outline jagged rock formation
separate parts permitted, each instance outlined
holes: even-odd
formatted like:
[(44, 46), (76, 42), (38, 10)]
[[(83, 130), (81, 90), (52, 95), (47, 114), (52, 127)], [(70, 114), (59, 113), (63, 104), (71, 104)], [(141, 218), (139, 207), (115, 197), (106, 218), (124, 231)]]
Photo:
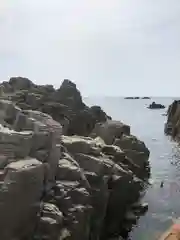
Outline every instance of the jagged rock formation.
[(18, 106), (24, 110), (37, 110), (51, 115), (53, 119), (61, 123), (63, 127), (63, 133), (67, 135), (71, 135), (75, 134), (84, 136), (88, 136), (94, 127), (96, 122), (101, 122), (105, 121), (110, 118), (99, 106), (94, 106), (90, 108), (83, 103), (81, 95), (75, 84), (68, 80), (64, 80), (60, 88), (56, 90), (50, 85), (41, 86), (33, 84), (29, 79), (25, 78), (17, 77), (19, 78), (11, 78), (9, 82), (4, 82), (1, 84), (1, 88), (4, 93), (2, 97), (12, 101)]
[(165, 133), (172, 136), (172, 137), (177, 139), (178, 140), (179, 140), (180, 134), (180, 101), (175, 100), (169, 107), (167, 113), (167, 123), (165, 125)]
[(148, 160), (149, 152), (144, 143), (130, 134), (130, 127), (118, 121), (112, 121), (100, 107), (96, 106), (89, 108), (83, 103), (80, 93), (72, 82), (66, 79), (57, 91), (51, 86), (37, 86), (27, 79), (21, 78), (13, 78), (8, 82), (1, 83), (1, 98), (10, 100), (0, 100), (0, 211), (0, 239), (7, 240), (28, 240), (32, 239), (41, 240), (93, 240), (106, 239), (119, 231), (123, 223), (128, 219), (127, 214), (129, 208), (138, 198), (143, 187), (143, 178), (148, 177), (149, 171)]

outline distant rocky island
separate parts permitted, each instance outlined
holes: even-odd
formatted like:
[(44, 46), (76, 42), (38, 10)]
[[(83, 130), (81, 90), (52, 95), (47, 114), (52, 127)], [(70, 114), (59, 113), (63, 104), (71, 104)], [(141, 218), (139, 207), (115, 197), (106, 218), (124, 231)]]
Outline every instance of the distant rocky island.
[(136, 99), (134, 100), (139, 99), (152, 99), (149, 97), (126, 97), (123, 99)]
[(164, 109), (165, 107), (166, 106), (155, 102), (153, 102), (146, 108), (153, 109)]
[(121, 235), (123, 229), (130, 230), (131, 224), (137, 219), (137, 214), (147, 209), (147, 205), (140, 205), (138, 201), (145, 183), (150, 173), (149, 160), (149, 151), (143, 142), (131, 134), (130, 128), (127, 124), (114, 120), (98, 106), (88, 107), (82, 100), (81, 94), (74, 83), (69, 80), (64, 80), (58, 90), (51, 85), (37, 85), (28, 79), (20, 77), (13, 77), (9, 81), (1, 82), (0, 87), (0, 195), (1, 200), (0, 209), (0, 239), (5, 240), (17, 239), (21, 240), (30, 239), (43, 240), (96, 240)]

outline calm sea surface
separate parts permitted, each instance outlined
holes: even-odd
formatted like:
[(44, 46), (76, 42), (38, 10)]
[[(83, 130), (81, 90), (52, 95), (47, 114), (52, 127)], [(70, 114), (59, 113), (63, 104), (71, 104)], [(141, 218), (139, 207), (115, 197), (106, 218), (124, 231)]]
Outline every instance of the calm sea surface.
[[(174, 100), (171, 98), (159, 98), (148, 100), (127, 100), (120, 98), (84, 98), (85, 101), (89, 106), (94, 104), (99, 105), (114, 119), (120, 120), (130, 125), (131, 127), (131, 133), (135, 135), (145, 142), (150, 151), (151, 178), (150, 181), (153, 184), (148, 188), (143, 200), (144, 202), (148, 202), (149, 206), (148, 212), (140, 218), (130, 235), (130, 239), (137, 240), (152, 240), (157, 239), (159, 235), (168, 228), (176, 217), (180, 217), (180, 148), (168, 137), (164, 135), (164, 124), (166, 120), (166, 116), (163, 116), (167, 109), (157, 110), (150, 110), (145, 107), (153, 101), (166, 105), (167, 107)], [(161, 181), (164, 181), (164, 187), (160, 188)]]

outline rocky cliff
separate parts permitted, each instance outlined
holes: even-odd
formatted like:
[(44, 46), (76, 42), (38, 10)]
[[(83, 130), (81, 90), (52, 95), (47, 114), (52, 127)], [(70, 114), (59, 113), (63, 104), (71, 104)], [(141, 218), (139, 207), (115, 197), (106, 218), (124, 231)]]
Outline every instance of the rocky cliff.
[(137, 201), (143, 188), (144, 178), (148, 178), (149, 172), (149, 166), (148, 162), (149, 152), (144, 143), (131, 134), (129, 126), (118, 121), (114, 121), (98, 106), (89, 107), (85, 105), (75, 84), (65, 79), (60, 88), (56, 90), (51, 85), (41, 86), (36, 85), (26, 78), (11, 78), (9, 82), (3, 82), (0, 87), (1, 98), (0, 103), (0, 224), (0, 239), (7, 240), (97, 240), (112, 237), (121, 230), (129, 218), (128, 213), (129, 209), (133, 209), (133, 203)]
[(167, 135), (171, 135), (174, 139), (180, 140), (180, 101), (175, 100), (169, 107), (167, 113), (167, 121), (165, 125), (165, 132)]

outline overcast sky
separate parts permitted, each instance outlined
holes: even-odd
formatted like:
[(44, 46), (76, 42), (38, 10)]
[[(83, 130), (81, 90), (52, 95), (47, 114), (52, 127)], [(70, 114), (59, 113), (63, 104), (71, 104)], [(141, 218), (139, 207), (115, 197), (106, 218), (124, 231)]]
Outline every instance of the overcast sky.
[(76, 82), (84, 95), (133, 95), (180, 96), (180, 0), (0, 0), (0, 80), (6, 80), (11, 76), (26, 76), (37, 83), (42, 84), (50, 83), (58, 87), (64, 78), (68, 78)]

